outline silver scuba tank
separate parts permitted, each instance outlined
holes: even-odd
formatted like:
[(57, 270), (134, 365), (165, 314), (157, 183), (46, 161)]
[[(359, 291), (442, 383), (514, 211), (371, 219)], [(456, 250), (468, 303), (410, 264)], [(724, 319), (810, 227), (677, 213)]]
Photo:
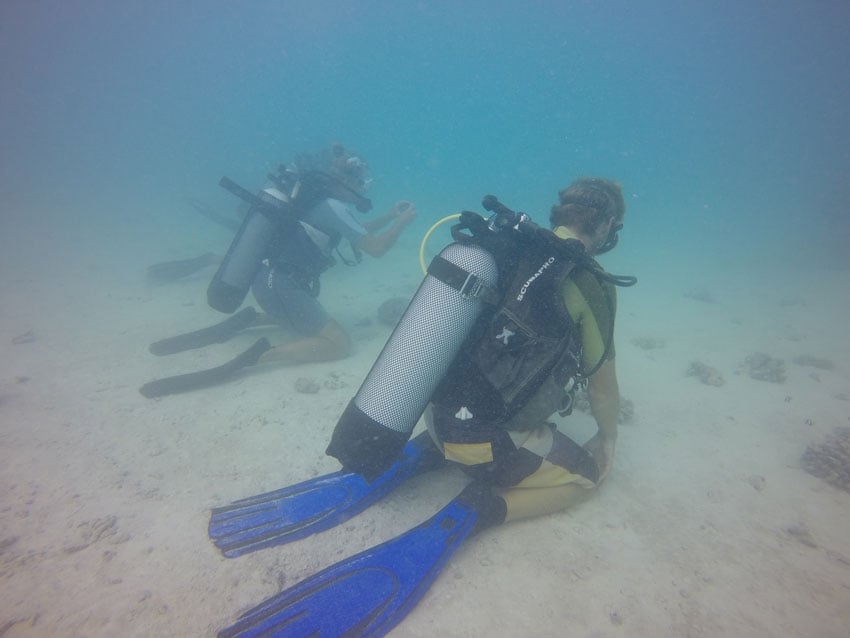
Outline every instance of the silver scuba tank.
[[(210, 283), (207, 292), (208, 303), (212, 308), (225, 313), (231, 313), (238, 309), (245, 299), (263, 259), (267, 257), (269, 245), (274, 236), (275, 224), (269, 217), (256, 206), (251, 206), (233, 240), (226, 255)], [(289, 198), (277, 188), (269, 185), (259, 194), (259, 198), (271, 204), (289, 203)]]
[(380, 473), (382, 466), (394, 462), (397, 453), (407, 440), (429, 401), (482, 312), (484, 303), (479, 295), (482, 290), (495, 289), (498, 281), (498, 268), (493, 255), (479, 245), (468, 243), (451, 243), (438, 255), (460, 274), (456, 287), (431, 274), (426, 276), (363, 383), (337, 423), (328, 453), (338, 458), (348, 469), (358, 472), (368, 479)]

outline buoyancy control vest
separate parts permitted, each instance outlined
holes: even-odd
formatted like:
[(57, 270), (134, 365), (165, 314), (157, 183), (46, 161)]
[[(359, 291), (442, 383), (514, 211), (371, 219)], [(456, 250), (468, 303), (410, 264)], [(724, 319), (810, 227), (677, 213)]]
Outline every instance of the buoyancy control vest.
[[(560, 393), (550, 413), (566, 407), (568, 397), (566, 388), (573, 388), (579, 373), (581, 343), (577, 328), (564, 305), (563, 296), (564, 283), (579, 262), (588, 260), (582, 243), (577, 240), (562, 240), (538, 228), (534, 233), (519, 236), (512, 248), (496, 247), (490, 248), (500, 266), (500, 298), (482, 318), (464, 345), (432, 398), (435, 404), (451, 409), (465, 408), (467, 418), (492, 425), (505, 425), (540, 388), (546, 379), (553, 376)], [(473, 240), (488, 243), (486, 238), (472, 236)]]

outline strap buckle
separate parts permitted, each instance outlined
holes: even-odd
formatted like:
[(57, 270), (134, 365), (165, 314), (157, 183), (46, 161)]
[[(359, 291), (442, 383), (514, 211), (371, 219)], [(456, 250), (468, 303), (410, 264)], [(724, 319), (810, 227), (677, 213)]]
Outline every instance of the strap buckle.
[(482, 290), (486, 287), (482, 279), (471, 273), (468, 273), (466, 278), (461, 286), (459, 290), (460, 294), (465, 298), (481, 297)]

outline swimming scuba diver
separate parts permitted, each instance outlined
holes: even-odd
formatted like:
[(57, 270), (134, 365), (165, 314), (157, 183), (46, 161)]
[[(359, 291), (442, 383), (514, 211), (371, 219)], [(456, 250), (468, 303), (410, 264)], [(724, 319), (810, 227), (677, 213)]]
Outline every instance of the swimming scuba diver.
[[(615, 452), (620, 401), (613, 340), (616, 309), (615, 286), (632, 286), (637, 280), (605, 273), (594, 257), (616, 246), (626, 207), (619, 184), (607, 179), (582, 177), (563, 189), (550, 214), (551, 230), (538, 227), (524, 214), (512, 211), (488, 195), (483, 206), (494, 214), (488, 219), (465, 211), (452, 233), (455, 240), (431, 262), (426, 277), (368, 375), (336, 425), (327, 453), (341, 461), (342, 471), (213, 510), (208, 535), (228, 558), (297, 539), (339, 524), (377, 501), (408, 477), (449, 465), (459, 466), (472, 479), (468, 486), (436, 515), (403, 535), (333, 565), (247, 612), (220, 636), (385, 635), (416, 604), (450, 556), (471, 536), (496, 524), (564, 510), (592, 495), (610, 473)], [(582, 445), (559, 431), (550, 417), (570, 413), (574, 391), (586, 385), (598, 433)], [(421, 414), (426, 430), (407, 442)]]
[[(241, 306), (250, 288), (262, 312), (247, 307), (215, 326), (152, 343), (150, 351), (159, 356), (224, 341), (250, 326), (278, 324), (292, 331), (297, 338), (273, 346), (263, 338), (233, 360), (217, 368), (153, 381), (140, 388), (143, 395), (152, 397), (206, 387), (228, 379), (237, 369), (258, 363), (276, 362), (285, 365), (341, 359), (350, 354), (352, 340), (340, 324), (330, 316), (318, 299), (321, 274), (339, 260), (351, 265), (359, 261), (362, 253), (380, 258), (392, 247), (405, 228), (416, 218), (416, 207), (405, 199), (394, 204), (386, 213), (370, 220), (358, 221), (355, 211), (369, 212), (372, 202), (364, 195), (370, 183), (368, 164), (358, 155), (339, 144), (316, 154), (300, 154), (291, 165), (281, 166), (258, 195), (253, 195), (224, 177), (220, 184), (247, 201), (251, 206), (207, 290), (211, 307), (231, 314)], [(349, 245), (353, 256), (344, 257), (340, 244), (344, 239)]]

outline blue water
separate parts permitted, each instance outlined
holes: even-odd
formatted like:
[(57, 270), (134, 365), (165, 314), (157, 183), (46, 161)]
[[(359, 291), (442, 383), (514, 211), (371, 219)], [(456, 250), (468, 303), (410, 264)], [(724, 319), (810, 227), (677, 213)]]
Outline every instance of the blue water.
[(481, 195), (492, 192), (543, 221), (558, 189), (577, 175), (600, 174), (621, 180), (629, 197), (632, 240), (655, 241), (673, 226), (680, 236), (711, 234), (758, 247), (760, 235), (824, 241), (850, 232), (843, 210), (849, 204), (850, 129), (846, 122), (850, 96), (850, 43), (844, 31), (850, 12), (845, 2), (532, 2), (526, 7), (510, 2), (228, 2), (175, 2), (5, 2), (0, 10), (2, 77), (0, 198), (16, 207), (56, 207), (64, 201), (174, 201), (189, 194), (218, 204), (217, 181), (222, 173), (253, 187), (270, 167), (296, 152), (338, 140), (357, 149), (369, 160), (376, 180), (372, 195), (379, 205), (403, 197), (433, 205), (422, 225), (447, 211), (476, 207)]

